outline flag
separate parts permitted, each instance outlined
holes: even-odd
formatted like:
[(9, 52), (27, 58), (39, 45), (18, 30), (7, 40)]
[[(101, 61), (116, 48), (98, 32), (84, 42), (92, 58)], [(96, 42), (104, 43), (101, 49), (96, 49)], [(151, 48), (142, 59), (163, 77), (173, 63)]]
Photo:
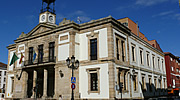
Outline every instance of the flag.
[(33, 52), (33, 62), (36, 58), (36, 53), (34, 49)]
[(14, 53), (10, 63), (10, 66), (15, 63), (15, 61), (19, 59), (16, 55), (15, 53)]
[(19, 63), (20, 65), (22, 62), (23, 57), (24, 59), (23, 53), (21, 53), (21, 57)]

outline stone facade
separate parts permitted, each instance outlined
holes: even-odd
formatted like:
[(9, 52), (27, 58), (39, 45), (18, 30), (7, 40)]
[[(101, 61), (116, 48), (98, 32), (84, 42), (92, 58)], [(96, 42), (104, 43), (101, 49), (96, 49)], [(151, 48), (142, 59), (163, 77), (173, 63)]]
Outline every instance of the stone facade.
[[(22, 99), (27, 98), (58, 99), (60, 94), (65, 100), (71, 98), (71, 75), (72, 71), (66, 65), (66, 61), (67, 57), (71, 57), (73, 55), (80, 61), (80, 65), (78, 69), (74, 71), (74, 75), (77, 81), (76, 84), (76, 88), (74, 92), (75, 99), (108, 99), (112, 100), (115, 98), (121, 99), (121, 92), (117, 89), (121, 84), (125, 85), (122, 90), (122, 97), (127, 99), (136, 98), (144, 98), (143, 94), (140, 91), (141, 87), (138, 81), (140, 80), (140, 72), (137, 71), (143, 71), (146, 73), (150, 73), (151, 77), (154, 73), (165, 76), (165, 74), (159, 72), (155, 72), (146, 68), (142, 68), (138, 65), (133, 65), (131, 62), (131, 41), (138, 41), (138, 43), (143, 44), (145, 41), (140, 39), (136, 36), (132, 35), (131, 31), (125, 26), (110, 16), (107, 17), (81, 24), (76, 23), (65, 19), (58, 25), (49, 23), (40, 23), (33, 29), (29, 33), (21, 35), (15, 42), (14, 44), (7, 47), (9, 51), (8, 58), (8, 66), (14, 52), (19, 58), (21, 53), (24, 53), (23, 64), (19, 64), (19, 60), (13, 65), (8, 67), (7, 79), (6, 96), (7, 99), (16, 98), (20, 98)], [(91, 58), (91, 40), (97, 39), (97, 59), (93, 60)], [(132, 70), (135, 69), (137, 74), (137, 94), (134, 93), (133, 89), (133, 85)], [(147, 44), (144, 44), (146, 48), (150, 48), (150, 49), (163, 57), (164, 55), (159, 51)], [(50, 44), (54, 42), (54, 51), (53, 56), (54, 58), (50, 60)], [(33, 47), (33, 51), (37, 53), (36, 59), (31, 62), (30, 58), (31, 54), (31, 47)], [(43, 54), (40, 53), (40, 45), (44, 47), (42, 50)], [(96, 75), (95, 81), (92, 80), (92, 75)], [(120, 41), (116, 42), (117, 36)], [(119, 54), (117, 56), (117, 50), (119, 50)], [(60, 71), (61, 71), (63, 75), (60, 75)], [(119, 46), (117, 49), (117, 43)], [(116, 57), (119, 56), (119, 59)]]

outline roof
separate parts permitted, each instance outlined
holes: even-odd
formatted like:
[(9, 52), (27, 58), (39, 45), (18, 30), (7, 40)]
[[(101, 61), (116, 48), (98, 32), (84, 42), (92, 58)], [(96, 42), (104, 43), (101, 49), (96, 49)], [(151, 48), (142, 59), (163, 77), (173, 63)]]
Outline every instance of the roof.
[(1, 67), (6, 68), (7, 68), (7, 64), (2, 63), (1, 61), (0, 64), (0, 68), (3, 68)]
[(176, 56), (169, 52), (164, 52), (165, 55), (169, 55), (171, 57), (179, 60), (180, 57), (178, 56)]

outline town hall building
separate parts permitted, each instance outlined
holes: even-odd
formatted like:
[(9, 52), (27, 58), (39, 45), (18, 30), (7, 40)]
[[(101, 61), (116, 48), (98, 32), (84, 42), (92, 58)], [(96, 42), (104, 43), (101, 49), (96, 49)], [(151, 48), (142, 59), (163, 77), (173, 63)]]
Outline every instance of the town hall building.
[[(133, 29), (127, 26), (128, 22), (124, 24), (121, 20), (117, 20), (110, 16), (80, 24), (78, 24), (65, 18), (57, 26), (56, 21), (56, 17), (55, 10), (51, 8), (51, 4), (56, 2), (54, 0), (43, 0), (43, 4), (47, 4), (47, 8), (42, 8), (39, 18), (39, 24), (33, 28), (30, 32), (26, 33), (22, 32), (20, 36), (13, 43), (7, 47), (9, 52), (8, 55), (6, 90), (5, 99), (24, 99), (31, 98), (54, 99), (58, 99), (60, 95), (64, 100), (71, 99), (71, 95), (72, 91), (71, 86), (71, 77), (72, 71), (66, 64), (66, 58), (74, 56), (79, 62), (79, 67), (74, 72), (74, 76), (76, 80), (74, 92), (74, 99), (112, 99), (117, 98), (130, 99), (135, 98), (140, 99), (163, 95), (166, 95), (166, 90), (167, 86), (166, 81), (166, 70), (164, 60), (164, 55), (162, 51), (151, 45), (151, 43), (144, 40), (132, 31)], [(15, 54), (19, 58), (10, 67), (10, 63)]]

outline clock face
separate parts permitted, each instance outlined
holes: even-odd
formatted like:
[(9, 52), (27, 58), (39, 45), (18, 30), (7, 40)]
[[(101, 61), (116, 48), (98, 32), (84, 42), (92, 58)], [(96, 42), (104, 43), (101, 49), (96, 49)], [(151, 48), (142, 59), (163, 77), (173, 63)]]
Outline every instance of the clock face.
[(54, 21), (54, 18), (51, 14), (49, 17), (49, 21), (52, 22)]
[(44, 21), (45, 19), (45, 15), (42, 15), (41, 17), (41, 21)]

